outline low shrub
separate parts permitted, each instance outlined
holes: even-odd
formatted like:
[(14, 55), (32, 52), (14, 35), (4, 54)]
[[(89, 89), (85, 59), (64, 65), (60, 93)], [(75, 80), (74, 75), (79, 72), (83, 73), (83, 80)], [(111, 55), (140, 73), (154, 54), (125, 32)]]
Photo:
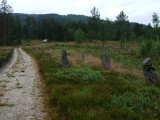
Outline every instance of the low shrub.
[(131, 111), (140, 112), (144, 116), (148, 118), (157, 118), (159, 114), (157, 111), (159, 110), (160, 102), (159, 97), (160, 99), (160, 92), (157, 88), (153, 87), (146, 87), (148, 88), (143, 88), (136, 90), (137, 91), (133, 93), (129, 92), (126, 92), (122, 95), (115, 95), (113, 96), (110, 104), (106, 103), (106, 107), (108, 108), (112, 108), (118, 106), (122, 108), (123, 110), (127, 110)]
[(104, 78), (99, 71), (95, 71), (90, 69), (91, 68), (73, 68), (69, 69), (58, 69), (56, 73), (54, 74), (59, 77), (73, 78), (75, 79), (80, 78), (84, 81), (88, 83), (92, 82), (93, 81), (99, 80), (103, 80)]

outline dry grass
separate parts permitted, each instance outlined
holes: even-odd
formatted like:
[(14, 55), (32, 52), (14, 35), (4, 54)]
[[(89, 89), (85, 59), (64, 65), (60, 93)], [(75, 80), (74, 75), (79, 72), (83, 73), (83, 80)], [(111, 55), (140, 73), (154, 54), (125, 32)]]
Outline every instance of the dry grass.
[(32, 40), (31, 42), (25, 41), (24, 41), (21, 43), (25, 46), (26, 45), (37, 45), (42, 44), (42, 40)]
[[(126, 67), (126, 66), (113, 60), (111, 60), (111, 70), (119, 73), (124, 74), (128, 73), (129, 74), (133, 74), (139, 78), (142, 78), (143, 76), (143, 75), (142, 71), (137, 69), (133, 68)], [(82, 63), (85, 63), (82, 65), (86, 64), (98, 66), (102, 65), (101, 64), (101, 59), (90, 54), (85, 56), (85, 61)], [(75, 66), (78, 66), (83, 64), (79, 64), (83, 62), (81, 60), (80, 62), (80, 54), (76, 53), (76, 57), (74, 56), (68, 56), (69, 61)]]
[(100, 58), (96, 57), (92, 55), (87, 55), (85, 58), (85, 62), (91, 64), (96, 65), (100, 65), (101, 63), (101, 62)]
[(125, 73), (133, 74), (138, 77), (141, 78), (143, 77), (142, 71), (138, 70), (138, 69), (126, 67), (126, 66), (120, 63), (118, 63), (113, 60), (111, 60), (111, 62), (112, 70), (122, 74), (127, 74)]

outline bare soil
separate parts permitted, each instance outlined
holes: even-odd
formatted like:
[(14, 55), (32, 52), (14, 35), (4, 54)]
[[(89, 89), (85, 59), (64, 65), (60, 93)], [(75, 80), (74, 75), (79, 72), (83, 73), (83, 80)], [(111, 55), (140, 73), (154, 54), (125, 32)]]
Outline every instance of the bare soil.
[(16, 48), (14, 51), (13, 56), (11, 60), (0, 72), (0, 120), (45, 120), (45, 118), (47, 114), (44, 109), (44, 101), (41, 89), (41, 84), (40, 77), (38, 73), (38, 69), (35, 63), (31, 57), (20, 48)]

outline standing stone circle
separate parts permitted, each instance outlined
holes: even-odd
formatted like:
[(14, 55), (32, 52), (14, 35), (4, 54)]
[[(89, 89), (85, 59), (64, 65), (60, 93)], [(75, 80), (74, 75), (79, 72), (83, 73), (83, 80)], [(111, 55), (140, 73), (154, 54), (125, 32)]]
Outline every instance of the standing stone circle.
[(107, 51), (105, 51), (102, 56), (102, 67), (107, 69), (111, 69), (110, 56), (109, 56)]
[(68, 67), (68, 63), (67, 52), (65, 48), (62, 49), (61, 64), (60, 63), (61, 67)]
[(157, 85), (158, 83), (158, 77), (157, 76), (155, 67), (153, 67), (152, 63), (151, 58), (146, 58), (143, 62), (143, 72), (145, 80), (145, 83), (148, 85)]

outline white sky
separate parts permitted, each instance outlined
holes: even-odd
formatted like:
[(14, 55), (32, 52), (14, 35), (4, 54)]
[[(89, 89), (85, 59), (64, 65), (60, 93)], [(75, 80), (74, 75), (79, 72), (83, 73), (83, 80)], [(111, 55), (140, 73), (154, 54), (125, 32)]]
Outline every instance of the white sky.
[(105, 19), (106, 17), (112, 20), (112, 21), (116, 20), (116, 16), (123, 10), (128, 17), (128, 20), (131, 22), (136, 22), (146, 24), (151, 23), (152, 25), (152, 16), (155, 11), (160, 17), (160, 0), (7, 0), (8, 4), (11, 5), (15, 13), (41, 14), (52, 13), (56, 13), (61, 15), (74, 14), (79, 14), (84, 15), (91, 16), (90, 10), (95, 6), (99, 11), (102, 19)]

